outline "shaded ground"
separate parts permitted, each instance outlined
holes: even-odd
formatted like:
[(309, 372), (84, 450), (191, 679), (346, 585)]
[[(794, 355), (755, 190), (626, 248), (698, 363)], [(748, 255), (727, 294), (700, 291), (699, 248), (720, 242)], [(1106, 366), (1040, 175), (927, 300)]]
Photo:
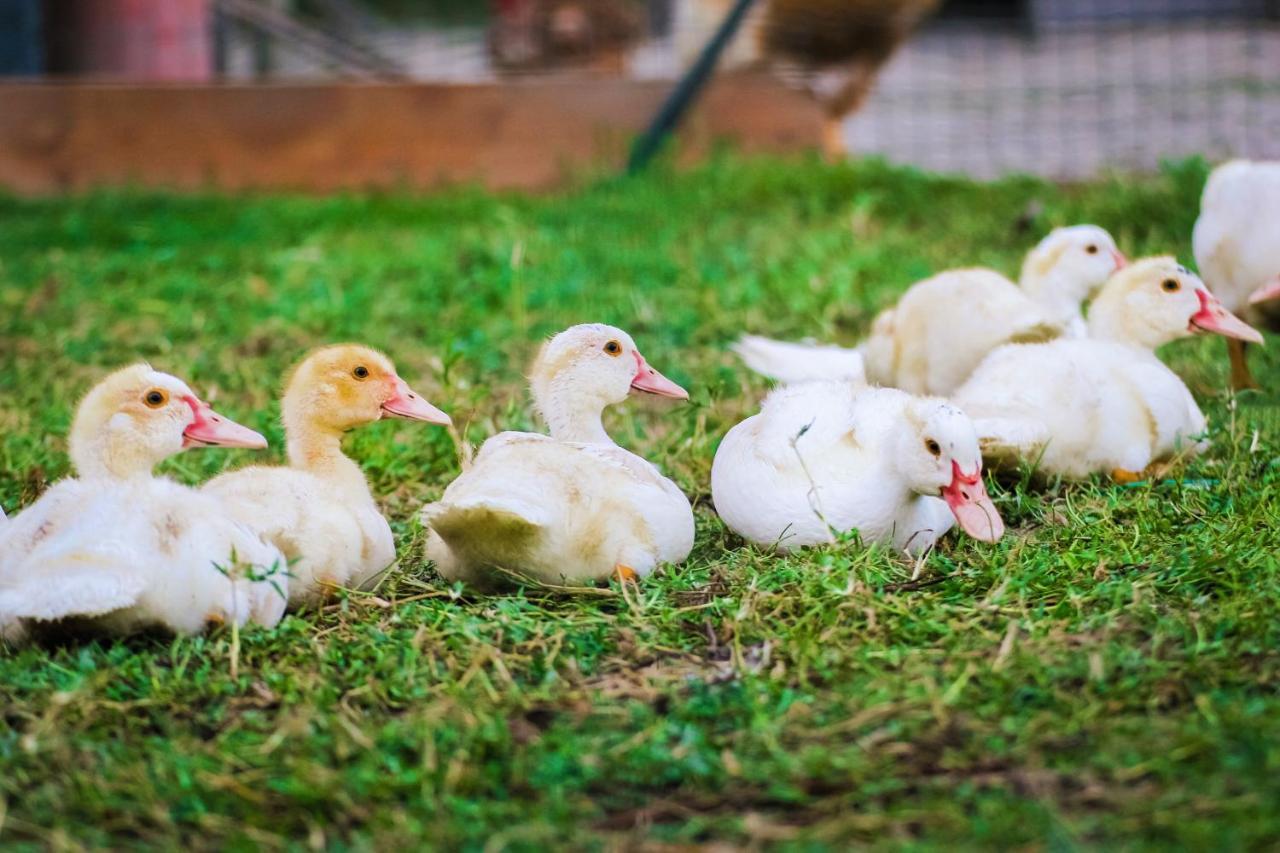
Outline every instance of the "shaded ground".
[[(1266, 848), (1280, 843), (1280, 573), (1274, 537), (1280, 518), (1280, 432), (1274, 395), (1228, 401), (1221, 341), (1181, 341), (1164, 354), (1200, 398), (1213, 424), (1212, 452), (1159, 484), (1054, 484), (1019, 478), (991, 487), (1011, 534), (995, 547), (950, 537), (921, 568), (851, 543), (780, 559), (743, 546), (711, 512), (706, 483), (716, 442), (765, 392), (723, 350), (742, 330), (849, 341), (909, 282), (950, 265), (984, 263), (1013, 271), (1026, 247), (1050, 226), (1089, 219), (1112, 229), (1129, 255), (1186, 250), (1205, 167), (1192, 163), (1150, 179), (1060, 189), (1022, 179), (981, 186), (868, 165), (844, 168), (725, 160), (701, 170), (537, 200), (462, 192), (436, 197), (212, 198), (100, 195), (78, 201), (0, 202), (0, 502), (11, 511), (67, 471), (63, 438), (77, 396), (108, 368), (140, 356), (188, 378), (222, 409), (272, 438), (269, 453), (191, 451), (163, 467), (185, 482), (282, 451), (274, 397), (285, 367), (314, 343), (356, 338), (381, 347), (477, 441), (496, 430), (533, 424), (520, 378), (539, 338), (573, 321), (604, 320), (629, 328), (653, 365), (694, 390), (689, 405), (658, 408), (635, 402), (609, 418), (616, 438), (662, 465), (696, 501), (699, 539), (691, 561), (646, 582), (639, 596), (465, 595), (444, 586), (421, 556), (421, 532), (409, 519), (456, 474), (455, 452), (445, 431), (383, 422), (349, 438), (396, 530), (402, 565), (379, 589), (244, 635), (239, 678), (229, 677), (230, 635), (0, 651), (0, 843), (9, 849), (103, 845), (518, 848), (681, 843), (964, 846)], [(1278, 355), (1259, 352), (1255, 371), (1275, 388)]]

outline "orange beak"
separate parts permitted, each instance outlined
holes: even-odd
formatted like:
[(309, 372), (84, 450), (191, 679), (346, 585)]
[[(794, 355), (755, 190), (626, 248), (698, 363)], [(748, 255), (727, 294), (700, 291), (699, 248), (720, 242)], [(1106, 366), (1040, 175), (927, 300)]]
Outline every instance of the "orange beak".
[(431, 404), (415, 392), (400, 377), (393, 377), (393, 394), (381, 406), (384, 415), (446, 426), (452, 425), (451, 418), (444, 412)]
[(1124, 269), (1129, 264), (1127, 257), (1117, 249), (1112, 249), (1111, 252), (1115, 267), (1115, 272)]
[(632, 381), (631, 389), (670, 398), (683, 400), (689, 399), (689, 394), (685, 389), (667, 378), (650, 366), (638, 351), (634, 353), (637, 364), (637, 371)]
[(211, 446), (256, 449), (266, 449), (267, 440), (259, 433), (224, 417), (215, 412), (208, 404), (191, 395), (182, 398), (192, 410), (194, 420), (184, 431), (184, 448)]

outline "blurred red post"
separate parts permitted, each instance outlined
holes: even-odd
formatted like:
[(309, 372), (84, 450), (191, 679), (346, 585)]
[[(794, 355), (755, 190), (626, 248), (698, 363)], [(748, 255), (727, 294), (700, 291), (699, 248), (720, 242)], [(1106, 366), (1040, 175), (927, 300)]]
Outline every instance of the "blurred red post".
[(50, 72), (55, 73), (149, 81), (206, 81), (213, 76), (212, 45), (212, 26), (210, 0), (48, 0), (46, 7), (46, 38)]

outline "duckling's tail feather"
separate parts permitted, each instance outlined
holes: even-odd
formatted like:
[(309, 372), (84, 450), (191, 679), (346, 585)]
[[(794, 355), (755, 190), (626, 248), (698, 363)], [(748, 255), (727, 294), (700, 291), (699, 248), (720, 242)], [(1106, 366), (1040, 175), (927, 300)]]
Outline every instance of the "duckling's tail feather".
[(745, 335), (730, 347), (750, 369), (785, 385), (816, 380), (845, 380), (855, 382), (865, 382), (865, 371), (862, 356), (858, 350), (812, 343), (790, 343), (752, 335)]
[(1008, 339), (1008, 343), (1042, 343), (1058, 339), (1063, 336), (1063, 327), (1059, 324), (1048, 321), (1042, 321), (1029, 324), (1015, 331)]
[(544, 510), (527, 502), (511, 496), (470, 497), (427, 505), (422, 512), (422, 520), (454, 548), (459, 547), (461, 539), (473, 544), (478, 540), (509, 545), (539, 534), (549, 520)]

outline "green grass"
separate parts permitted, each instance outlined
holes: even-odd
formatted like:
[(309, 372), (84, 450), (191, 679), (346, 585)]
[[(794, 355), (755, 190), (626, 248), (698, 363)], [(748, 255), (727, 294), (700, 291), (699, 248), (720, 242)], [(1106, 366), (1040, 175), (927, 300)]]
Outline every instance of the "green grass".
[[(140, 357), (184, 377), (228, 414), (268, 434), (271, 452), (187, 452), (162, 468), (185, 482), (281, 453), (275, 394), (284, 369), (310, 345), (353, 338), (386, 349), (412, 384), (453, 414), (472, 440), (533, 423), (521, 376), (540, 338), (576, 321), (609, 321), (630, 330), (653, 365), (693, 390), (683, 407), (629, 403), (610, 417), (616, 438), (664, 467), (695, 501), (699, 535), (691, 560), (646, 582), (639, 596), (564, 597), (533, 590), (484, 598), (448, 588), (424, 560), (415, 513), (457, 474), (456, 453), (445, 430), (382, 422), (349, 439), (399, 537), (401, 569), (378, 590), (243, 636), (239, 679), (229, 677), (230, 634), (172, 640), (155, 637), (0, 652), (0, 846), (100, 846), (536, 847), (721, 841), (818, 849), (829, 846), (1263, 848), (1280, 844), (1280, 633), (1280, 441), (1274, 396), (1228, 397), (1221, 340), (1180, 341), (1163, 354), (1190, 383), (1213, 423), (1213, 451), (1163, 483), (1136, 485), (1003, 482), (993, 493), (1011, 531), (996, 547), (950, 536), (911, 584), (912, 566), (889, 553), (846, 545), (780, 558), (747, 547), (723, 528), (709, 505), (709, 469), (718, 437), (755, 407), (766, 389), (724, 351), (742, 331), (856, 341), (876, 310), (912, 281), (948, 266), (983, 263), (1014, 272), (1023, 252), (1050, 226), (1091, 220), (1111, 229), (1128, 254), (1174, 253), (1186, 260), (1205, 164), (1170, 166), (1162, 175), (1061, 188), (1021, 177), (984, 185), (868, 164), (840, 168), (724, 158), (700, 169), (545, 198), (490, 195), (186, 198), (124, 193), (54, 201), (0, 200), (0, 503), (11, 512), (67, 472), (64, 437), (78, 395), (109, 368)], [(1255, 372), (1277, 388), (1276, 352), (1255, 353)]]

